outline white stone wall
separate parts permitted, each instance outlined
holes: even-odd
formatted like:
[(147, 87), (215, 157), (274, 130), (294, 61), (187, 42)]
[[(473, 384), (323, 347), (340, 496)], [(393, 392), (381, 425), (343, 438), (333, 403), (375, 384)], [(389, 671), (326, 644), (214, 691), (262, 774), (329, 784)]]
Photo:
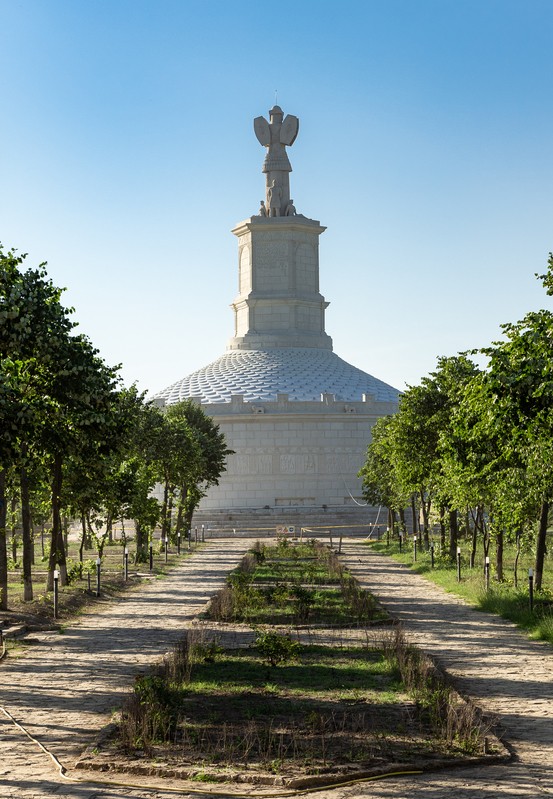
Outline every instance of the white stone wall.
[(392, 403), (377, 403), (371, 400), (353, 403), (336, 402), (328, 395), (320, 402), (291, 402), (282, 394), (277, 402), (243, 403), (241, 397), (233, 397), (232, 403), (203, 406), (205, 411), (214, 418), (226, 436), (227, 444), (236, 453), (228, 458), (228, 469), (217, 486), (211, 489), (200, 505), (201, 511), (250, 508), (346, 506), (361, 498), (361, 480), (356, 476), (364, 462), (372, 426), (378, 417), (396, 410)]

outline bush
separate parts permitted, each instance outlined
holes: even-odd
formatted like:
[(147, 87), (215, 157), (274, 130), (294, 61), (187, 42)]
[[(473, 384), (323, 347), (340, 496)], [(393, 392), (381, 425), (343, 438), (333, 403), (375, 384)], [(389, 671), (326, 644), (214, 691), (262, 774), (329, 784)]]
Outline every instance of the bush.
[(483, 749), (484, 737), (491, 727), (483, 719), (477, 707), (470, 701), (465, 701), (448, 684), (444, 675), (429, 656), (414, 647), (407, 642), (402, 630), (398, 627), (383, 642), (384, 653), (388, 661), (398, 672), (409, 693), (413, 696), (419, 707), (427, 717), (433, 730), (447, 741), (455, 744), (467, 754), (475, 754)]
[(264, 660), (270, 667), (275, 667), (280, 664), (297, 658), (301, 649), (299, 642), (293, 641), (289, 635), (284, 635), (270, 630), (257, 629), (254, 645)]

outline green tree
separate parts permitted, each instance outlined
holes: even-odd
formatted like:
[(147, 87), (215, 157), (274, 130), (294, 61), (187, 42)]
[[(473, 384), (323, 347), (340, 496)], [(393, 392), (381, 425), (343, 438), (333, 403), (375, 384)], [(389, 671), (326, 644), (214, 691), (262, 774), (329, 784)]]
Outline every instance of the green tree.
[(187, 467), (181, 474), (181, 479), (178, 484), (179, 492), (179, 501), (177, 521), (175, 533), (184, 527), (190, 529), (193, 514), (202, 497), (206, 494), (209, 487), (217, 485), (222, 474), (226, 469), (226, 458), (234, 452), (227, 448), (224, 435), (212, 418), (208, 416), (198, 404), (190, 399), (188, 399), (167, 407), (166, 414), (171, 423), (184, 420), (195, 442), (194, 457), (187, 460)]
[(409, 387), (400, 399), (400, 406), (393, 428), (393, 458), (398, 480), (404, 491), (416, 496), (423, 516), (423, 534), (426, 545), (429, 540), (429, 522), (431, 505), (436, 500), (450, 515), (450, 543), (453, 538), (457, 527), (456, 508), (452, 506), (444, 478), (440, 442), (449, 429), (452, 410), (458, 403), (463, 387), (477, 372), (477, 367), (464, 354), (448, 358), (439, 358), (437, 369), (422, 380), (419, 386)]
[(400, 515), (404, 532), (404, 510), (409, 502), (409, 495), (401, 485), (396, 472), (394, 462), (394, 427), (397, 416), (388, 416), (379, 418), (371, 429), (371, 441), (368, 446), (366, 460), (358, 475), (362, 478), (363, 494), (366, 501), (373, 505), (383, 506), (388, 509), (390, 527), (395, 527), (396, 514)]
[[(69, 313), (59, 303), (61, 291), (47, 279), (44, 264), (34, 270), (22, 271), (25, 256), (18, 256), (11, 251), (6, 254), (0, 244), (0, 356), (4, 385), (12, 395), (7, 408), (5, 402), (0, 410), (3, 415), (4, 445), (2, 455), (2, 469), (13, 467), (18, 469), (22, 510), (24, 599), (32, 599), (32, 580), (31, 576), (32, 548), (29, 483), (28, 473), (37, 455), (35, 448), (37, 432), (51, 408), (48, 387), (50, 370), (56, 359), (59, 343), (65, 339), (73, 326), (69, 319)], [(0, 554), (0, 571), (3, 559)]]

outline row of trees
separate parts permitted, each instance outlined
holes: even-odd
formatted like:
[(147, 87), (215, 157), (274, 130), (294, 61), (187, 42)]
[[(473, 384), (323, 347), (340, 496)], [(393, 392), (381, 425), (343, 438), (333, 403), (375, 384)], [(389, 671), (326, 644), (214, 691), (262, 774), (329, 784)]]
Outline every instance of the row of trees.
[[(398, 414), (380, 419), (373, 428), (362, 476), (366, 500), (389, 508), (392, 523), (405, 527), (405, 509), (410, 507), (416, 530), (428, 544), (431, 523), (439, 523), (443, 547), (454, 560), (460, 531), (470, 536), (472, 564), (480, 541), (485, 556), (494, 542), (496, 578), (504, 580), (503, 553), (506, 540), (513, 540), (519, 548), (526, 541), (535, 551), (535, 587), (542, 588), (549, 513), (553, 495), (553, 313), (545, 309), (527, 314), (521, 321), (502, 325), (504, 338), (481, 350), (438, 360), (436, 371), (402, 394)], [(553, 295), (553, 257), (550, 253), (547, 274), (539, 276), (548, 295)], [(469, 356), (485, 356), (487, 366), (481, 370)]]
[[(190, 400), (161, 411), (134, 388), (123, 388), (117, 367), (108, 367), (85, 335), (75, 333), (71, 310), (60, 304), (61, 291), (48, 279), (44, 263), (36, 269), (24, 269), (25, 257), (4, 251), (0, 244), (0, 609), (8, 608), (8, 556), (6, 536), (7, 517), (17, 518), (21, 530), (24, 600), (32, 600), (33, 527), (49, 521), (50, 531), (47, 590), (52, 590), (54, 569), (59, 568), (62, 585), (68, 580), (66, 543), (63, 534), (62, 515), (82, 520), (81, 560), (84, 546), (94, 539), (101, 553), (115, 520), (122, 518), (135, 520), (138, 560), (145, 560), (151, 533), (159, 523), (164, 536), (171, 537), (190, 525), (192, 513), (208, 487), (217, 483), (229, 452), (219, 428)], [(152, 490), (159, 482), (163, 488), (163, 503), (152, 497)]]

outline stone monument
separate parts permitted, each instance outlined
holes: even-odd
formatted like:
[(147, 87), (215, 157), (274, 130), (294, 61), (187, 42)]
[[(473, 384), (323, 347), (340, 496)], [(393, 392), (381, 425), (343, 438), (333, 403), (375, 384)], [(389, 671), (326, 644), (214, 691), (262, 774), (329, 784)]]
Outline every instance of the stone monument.
[(288, 521), (295, 513), (311, 519), (331, 511), (335, 519), (356, 516), (368, 519), (357, 474), (363, 464), (372, 426), (378, 417), (396, 412), (399, 391), (337, 357), (332, 348), (332, 339), (325, 331), (325, 311), (328, 305), (319, 289), (319, 238), (326, 228), (317, 221), (298, 213), (290, 196), (290, 163), (286, 150), (296, 140), (300, 120), (275, 106), (269, 111), (269, 122), (262, 116), (253, 120), (256, 137), (267, 150), (262, 170), (265, 175), (265, 196), (258, 213), (237, 224), (232, 232), (238, 238), (238, 294), (233, 303), (234, 333), (222, 357), (162, 391), (156, 398), (162, 405), (193, 397), (219, 424), (235, 454), (229, 457), (227, 471), (201, 502), (199, 516), (208, 521), (271, 519)]

